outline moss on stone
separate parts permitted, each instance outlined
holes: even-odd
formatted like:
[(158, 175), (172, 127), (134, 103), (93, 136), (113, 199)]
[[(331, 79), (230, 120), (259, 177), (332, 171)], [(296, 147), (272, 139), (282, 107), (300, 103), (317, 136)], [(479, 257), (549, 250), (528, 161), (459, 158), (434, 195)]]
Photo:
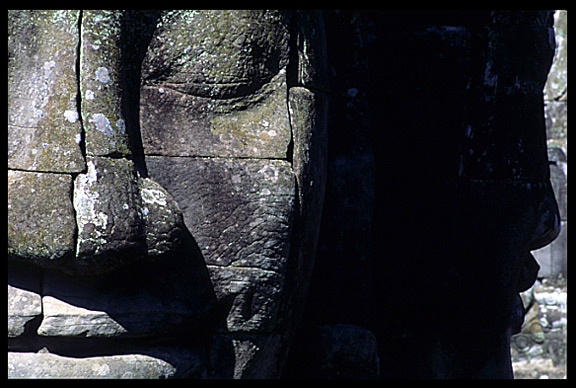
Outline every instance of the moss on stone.
[(34, 171), (79, 172), (86, 168), (79, 142), (82, 130), (77, 109), (77, 83), (75, 69), (77, 56), (79, 11), (14, 11), (9, 14), (9, 58), (8, 81), (9, 167)]
[(20, 261), (32, 262), (44, 266), (51, 266), (59, 263), (74, 253), (74, 239), (76, 231), (76, 227), (71, 199), (72, 177), (67, 174), (40, 173), (8, 170), (8, 257)]

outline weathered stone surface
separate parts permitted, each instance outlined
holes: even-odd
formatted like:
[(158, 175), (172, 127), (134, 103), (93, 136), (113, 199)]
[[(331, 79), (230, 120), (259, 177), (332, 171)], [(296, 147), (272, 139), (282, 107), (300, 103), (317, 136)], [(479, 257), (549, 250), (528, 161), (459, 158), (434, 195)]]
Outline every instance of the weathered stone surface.
[(233, 306), (227, 318), (228, 330), (269, 330), (274, 326), (290, 247), (291, 219), (294, 208), (295, 183), (293, 171), (287, 161), (271, 160), (147, 157), (147, 165), (150, 176), (168, 190), (175, 198), (182, 210), (185, 224), (196, 241), (210, 272), (218, 299), (233, 295)]
[[(60, 267), (67, 272), (92, 273), (105, 272), (146, 256), (154, 257), (169, 253), (177, 249), (181, 242), (181, 235), (184, 227), (181, 211), (172, 196), (157, 183), (147, 178), (137, 179), (132, 161), (125, 159), (89, 158), (87, 174), (79, 174), (73, 184), (71, 175), (66, 174), (44, 173), (8, 170), (8, 259), (35, 263), (45, 268)], [(77, 224), (79, 237), (76, 242)]]
[(267, 332), (275, 329), (283, 288), (284, 276), (276, 272), (254, 268), (223, 267), (217, 266), (207, 266), (214, 286), (217, 299), (227, 299), (231, 303), (226, 322), (226, 330), (233, 332)]
[[(293, 160), (293, 166), (300, 189), (299, 194), (303, 196), (300, 201), (305, 204), (305, 197), (313, 193), (321, 197), (323, 193), (323, 183), (326, 167), (327, 144), (326, 139), (327, 132), (326, 128), (327, 120), (327, 98), (325, 94), (300, 87), (292, 87), (289, 91), (289, 102), (290, 116), (294, 139)], [(315, 189), (314, 185), (321, 186), (320, 190)], [(319, 198), (313, 201), (318, 204)]]
[[(285, 74), (284, 69), (280, 74), (263, 87), (269, 89), (260, 91), (261, 95), (254, 97), (254, 102), (247, 97), (225, 100), (212, 100), (208, 98), (186, 95), (163, 86), (144, 86), (141, 93), (141, 128), (145, 153), (178, 156), (221, 156), (275, 158), (285, 158), (290, 140), (290, 126), (287, 112)], [(179, 110), (173, 110), (174, 106), (179, 106)]]
[(206, 377), (206, 371), (204, 366), (195, 352), (183, 348), (179, 349), (163, 348), (159, 349), (146, 349), (140, 354), (114, 355), (76, 358), (47, 353), (8, 353), (8, 378), (43, 378), (122, 379), (126, 378), (133, 379), (152, 379), (198, 377)]
[(182, 210), (185, 224), (195, 239), (208, 265), (246, 267), (282, 272), (289, 249), (290, 221), (294, 204), (294, 174), (288, 162), (280, 160), (187, 158), (177, 158), (148, 156), (146, 160), (150, 176), (172, 194)]
[(87, 154), (92, 156), (121, 155), (126, 155), (130, 153), (128, 137), (126, 129), (126, 120), (123, 110), (122, 69), (123, 63), (121, 39), (123, 39), (121, 28), (123, 12), (118, 10), (108, 11), (91, 11), (85, 10), (82, 15), (82, 41), (80, 67), (80, 89), (82, 94), (81, 103), (82, 120), (85, 132), (86, 150)]
[(306, 300), (315, 261), (325, 191), (327, 162), (327, 96), (323, 93), (314, 91), (301, 87), (291, 87), (289, 91), (289, 106), (293, 137), (293, 154), (292, 163), (297, 184), (297, 212), (293, 222), (293, 243), (290, 248), (290, 259), (286, 275), (291, 281), (284, 284), (283, 300), (279, 326), (284, 327), (289, 327), (295, 322), (299, 322), (299, 317), (303, 312), (303, 306), (302, 301)]
[(39, 317), (42, 313), (41, 297), (40, 293), (41, 287), (41, 274), (39, 270), (34, 270), (30, 268), (24, 268), (20, 265), (12, 262), (8, 269), (8, 338), (13, 338), (21, 336), (25, 332), (27, 323)]
[(556, 101), (550, 100), (545, 102), (546, 133), (548, 139), (566, 139), (567, 135), (567, 101)]
[(163, 81), (190, 94), (216, 98), (227, 98), (249, 94), (271, 80), (288, 62), (289, 13), (281, 11), (243, 10), (208, 10), (188, 11), (176, 10), (162, 12), (144, 62), (142, 75), (145, 80), (151, 83)]
[(82, 130), (77, 105), (77, 95), (78, 89), (76, 75), (77, 48), (79, 40), (78, 27), (79, 11), (60, 10), (56, 11), (45, 10), (39, 11), (10, 11), (8, 33), (8, 167), (34, 171), (79, 172), (86, 167), (80, 146)]
[(172, 196), (159, 184), (148, 178), (140, 178), (138, 182), (141, 201), (141, 206), (140, 211), (143, 217), (143, 221), (145, 226), (146, 244), (148, 256), (157, 256), (171, 252), (177, 249), (180, 243), (180, 238), (184, 228), (182, 212)]
[(88, 170), (86, 174), (79, 174), (74, 183), (74, 206), (76, 210), (76, 218), (78, 226), (78, 237), (76, 258), (70, 269), (75, 266), (77, 271), (109, 270), (136, 259), (143, 255), (145, 251), (145, 237), (142, 216), (139, 211), (139, 200), (138, 186), (133, 164), (130, 160), (94, 157), (87, 160)]
[[(206, 272), (199, 258), (191, 254), (192, 247), (185, 245), (170, 258), (165, 258), (161, 264), (154, 262), (143, 262), (106, 274), (89, 277), (69, 276), (57, 271), (46, 271), (43, 282), (43, 312), (44, 318), (38, 330), (39, 335), (57, 337), (88, 337), (99, 338), (122, 337), (166, 337), (185, 331), (189, 331), (188, 338), (196, 336), (195, 330), (209, 323), (207, 316), (214, 301), (213, 292)], [(133, 276), (136, 270), (139, 276)]]
[[(178, 156), (219, 156), (285, 158), (291, 134), (287, 108), (286, 69), (288, 58), (288, 17), (278, 11), (196, 11), (192, 12), (172, 11), (162, 16), (151, 42), (142, 66), (143, 86), (141, 90), (140, 126), (145, 153)], [(252, 30), (257, 26), (259, 32)]]
[(75, 253), (74, 241), (76, 228), (71, 197), (72, 193), (72, 175), (64, 174), (42, 173), (8, 170), (8, 253), (9, 259), (36, 263), (42, 266), (50, 266), (58, 264)]
[(555, 45), (556, 47), (553, 62), (549, 72), (545, 88), (545, 98), (548, 100), (567, 101), (567, 10), (557, 10), (554, 15), (554, 25)]

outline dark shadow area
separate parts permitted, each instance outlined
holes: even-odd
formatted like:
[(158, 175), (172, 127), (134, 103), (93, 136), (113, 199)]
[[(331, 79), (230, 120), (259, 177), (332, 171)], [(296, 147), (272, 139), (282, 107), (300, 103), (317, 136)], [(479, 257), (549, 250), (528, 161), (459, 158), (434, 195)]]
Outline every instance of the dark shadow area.
[(136, 168), (141, 176), (147, 177), (147, 171), (145, 162), (140, 129), (140, 89), (142, 80), (141, 73), (141, 66), (160, 17), (161, 10), (125, 10), (121, 20), (121, 34), (120, 38), (121, 66), (120, 73), (122, 92), (122, 111), (126, 121), (126, 129), (128, 134), (132, 156)]
[[(537, 266), (529, 253), (534, 241), (554, 235), (555, 204), (548, 195), (549, 189), (542, 91), (554, 49), (544, 40), (552, 23), (551, 13), (536, 11), (379, 11), (345, 10), (324, 12), (331, 81), (327, 186), (317, 256), (306, 310), (304, 331), (315, 325), (350, 323), (369, 328), (378, 337), (381, 377), (405, 378), (460, 377), (511, 377), (508, 330), (517, 329), (523, 310), (518, 304), (518, 292), (535, 281)], [(292, 371), (307, 367), (293, 357)], [(478, 352), (484, 343), (487, 353)], [(538, 232), (538, 224), (548, 232)]]
[[(110, 273), (97, 276), (73, 277), (57, 271), (44, 271), (42, 287), (39, 276), (31, 282), (30, 273), (39, 273), (38, 269), (18, 263), (9, 263), (9, 285), (45, 296), (53, 297), (72, 306), (97, 312), (102, 312), (124, 329), (125, 333), (117, 337), (87, 337), (80, 332), (77, 337), (40, 336), (35, 333), (49, 311), (27, 323), (25, 334), (17, 338), (7, 340), (11, 351), (35, 352), (45, 348), (51, 353), (71, 357), (89, 357), (128, 354), (142, 354), (162, 359), (177, 367), (181, 364), (179, 353), (170, 349), (184, 349), (197, 354), (199, 359), (207, 366), (211, 336), (216, 330), (225, 328), (225, 319), (231, 306), (228, 300), (217, 301), (204, 260), (191, 234), (186, 230), (182, 239), (182, 244), (179, 250), (152, 261), (141, 261)], [(77, 317), (60, 317), (65, 320), (70, 319), (70, 325), (81, 325), (82, 313)], [(233, 351), (230, 343), (229, 354), (225, 355), (222, 347), (218, 350), (223, 358), (234, 360)]]

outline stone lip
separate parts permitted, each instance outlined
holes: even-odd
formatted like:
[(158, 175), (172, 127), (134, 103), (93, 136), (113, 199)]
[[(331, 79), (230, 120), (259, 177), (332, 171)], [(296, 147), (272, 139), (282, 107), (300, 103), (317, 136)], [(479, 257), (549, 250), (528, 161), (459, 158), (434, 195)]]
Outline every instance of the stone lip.
[[(181, 248), (172, 255), (165, 256), (161, 263), (152, 261), (138, 262), (112, 272), (95, 276), (70, 276), (58, 270), (45, 270), (41, 272), (39, 268), (21, 263), (9, 263), (9, 332), (15, 345), (25, 339), (32, 340), (32, 347), (43, 343), (49, 338), (58, 338), (64, 340), (68, 338), (84, 339), (97, 338), (109, 339), (118, 338), (146, 338), (189, 337), (191, 332), (211, 330), (225, 320), (226, 312), (220, 312), (206, 266), (193, 238), (186, 232)], [(29, 309), (30, 302), (37, 304), (37, 308)], [(37, 323), (26, 325), (30, 320)]]
[(37, 353), (21, 352), (8, 352), (8, 378), (74, 378), (107, 379), (120, 379), (124, 378), (141, 379), (182, 378), (190, 377), (205, 378), (207, 374), (205, 364), (202, 360), (202, 352), (195, 349), (174, 346), (170, 347), (150, 347), (138, 349), (131, 349), (130, 354), (116, 355), (102, 355), (86, 357), (72, 357), (42, 352)]

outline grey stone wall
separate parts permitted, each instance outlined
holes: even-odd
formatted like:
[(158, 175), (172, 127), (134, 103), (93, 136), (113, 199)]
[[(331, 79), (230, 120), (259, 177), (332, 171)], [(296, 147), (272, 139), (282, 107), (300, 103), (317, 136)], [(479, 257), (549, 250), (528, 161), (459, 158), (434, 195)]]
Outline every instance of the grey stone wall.
[(80, 11), (22, 11), (9, 12), (8, 229), (8, 343), (10, 377), (102, 377), (165, 378), (170, 377), (261, 378), (278, 376), (301, 311), (313, 261), (324, 190), (326, 99), (323, 91), (325, 72), (322, 16), (319, 12), (239, 10), (161, 11), (84, 10)]

